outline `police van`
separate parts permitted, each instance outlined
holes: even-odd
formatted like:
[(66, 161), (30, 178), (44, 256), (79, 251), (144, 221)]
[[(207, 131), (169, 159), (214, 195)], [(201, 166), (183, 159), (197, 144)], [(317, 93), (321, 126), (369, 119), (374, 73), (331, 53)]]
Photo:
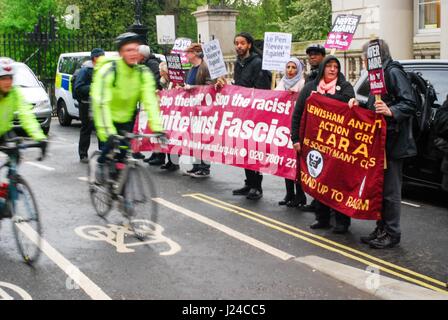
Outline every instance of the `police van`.
[[(71, 80), (75, 71), (81, 68), (82, 64), (90, 59), (90, 52), (77, 52), (75, 53), (67, 53), (61, 54), (58, 61), (55, 82), (55, 92), (57, 115), (59, 122), (62, 126), (69, 126), (73, 119), (79, 119), (78, 102), (73, 98), (72, 93), (73, 88), (72, 87)], [(118, 52), (105, 52), (106, 56), (118, 56)]]

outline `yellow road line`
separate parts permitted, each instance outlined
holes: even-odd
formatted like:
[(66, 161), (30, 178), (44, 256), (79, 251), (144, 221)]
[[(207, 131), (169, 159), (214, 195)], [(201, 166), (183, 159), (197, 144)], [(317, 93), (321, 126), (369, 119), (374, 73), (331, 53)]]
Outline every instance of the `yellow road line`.
[[(246, 209), (233, 205), (212, 197), (198, 193), (190, 194), (183, 195), (209, 204), (211, 205), (242, 216), (265, 225), (274, 229), (301, 239), (312, 244), (337, 253), (370, 266), (373, 263), (333, 247), (309, 238), (307, 237), (312, 237), (329, 244), (352, 252), (393, 268), (444, 287), (447, 285), (440, 281), (388, 262), (365, 253), (322, 237), (318, 236), (295, 227), (276, 220)], [(447, 293), (447, 291), (428, 284), (381, 266), (375, 265), (377, 267), (381, 270), (412, 282), (439, 292)], [(306, 235), (305, 236), (295, 233), (281, 227), (285, 227)], [(257, 218), (248, 215), (243, 212), (256, 216)], [(280, 226), (273, 225), (272, 223), (279, 225)], [(270, 221), (271, 223), (262, 220)]]

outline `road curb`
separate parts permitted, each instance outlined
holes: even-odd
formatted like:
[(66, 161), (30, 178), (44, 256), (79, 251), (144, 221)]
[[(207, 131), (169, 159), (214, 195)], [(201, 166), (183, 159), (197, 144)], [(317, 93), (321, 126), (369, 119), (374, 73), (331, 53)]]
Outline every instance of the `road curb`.
[[(304, 264), (318, 271), (338, 280), (381, 299), (390, 300), (448, 300), (448, 294), (441, 293), (406, 282), (397, 280), (375, 273), (365, 270), (359, 269), (326, 259), (316, 256), (306, 256), (293, 259), (295, 261)], [(373, 283), (379, 284), (374, 285)]]

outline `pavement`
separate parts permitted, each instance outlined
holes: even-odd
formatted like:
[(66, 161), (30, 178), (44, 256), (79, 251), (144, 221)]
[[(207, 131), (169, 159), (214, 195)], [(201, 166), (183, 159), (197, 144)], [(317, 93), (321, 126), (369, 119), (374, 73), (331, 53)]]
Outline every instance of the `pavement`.
[[(157, 194), (153, 197), (159, 208), (158, 224), (161, 232), (151, 243), (141, 243), (133, 237), (132, 232), (122, 225), (123, 219), (117, 211), (112, 212), (105, 220), (97, 216), (90, 201), (86, 179), (88, 166), (79, 162), (77, 147), (80, 124), (75, 121), (71, 127), (61, 127), (54, 118), (50, 134), (49, 156), (42, 162), (36, 162), (38, 150), (26, 150), (20, 171), (30, 184), (38, 201), (43, 227), (43, 253), (37, 264), (32, 268), (23, 263), (15, 245), (10, 221), (1, 220), (0, 237), (0, 299), (62, 299), (66, 300), (89, 299), (155, 299), (168, 300), (187, 299), (210, 300), (233, 299), (263, 300), (298, 299), (446, 299), (448, 295), (447, 283), (448, 279), (448, 195), (414, 186), (406, 186), (402, 208), (402, 241), (397, 248), (378, 251), (360, 243), (359, 237), (372, 231), (375, 224), (371, 221), (353, 220), (349, 234), (336, 236), (329, 230), (312, 230), (308, 227), (314, 220), (314, 214), (277, 205), (284, 196), (284, 180), (278, 177), (265, 175), (263, 181), (264, 197), (256, 202), (232, 195), (231, 190), (241, 187), (244, 180), (243, 169), (212, 163), (210, 178), (196, 179), (182, 175), (182, 170), (191, 169), (187, 157), (181, 157), (181, 171), (167, 172), (144, 164), (157, 186)], [(91, 153), (96, 147), (96, 140), (92, 137)]]

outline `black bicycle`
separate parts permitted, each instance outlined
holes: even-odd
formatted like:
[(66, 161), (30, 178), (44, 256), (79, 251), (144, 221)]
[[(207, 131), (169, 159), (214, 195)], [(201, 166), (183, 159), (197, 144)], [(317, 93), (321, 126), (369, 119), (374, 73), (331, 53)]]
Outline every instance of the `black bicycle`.
[(20, 150), (31, 148), (41, 148), (42, 153), (38, 160), (40, 161), (45, 157), (46, 142), (24, 143), (25, 139), (21, 137), (17, 137), (5, 141), (4, 145), (0, 146), (0, 151), (8, 155), (8, 159), (0, 165), (1, 176), (6, 178), (1, 184), (2, 202), (0, 205), (0, 219), (5, 218), (12, 218), (14, 235), (18, 249), (26, 263), (31, 264), (37, 260), (40, 254), (41, 238), (41, 225), (37, 203), (32, 191), (29, 185), (26, 181), (18, 172), (18, 167), (20, 156)]
[[(102, 181), (96, 181), (97, 160), (102, 153), (98, 150), (90, 157), (88, 169), (89, 191), (91, 200), (96, 212), (100, 217), (104, 218), (111, 212), (114, 203), (117, 203), (117, 209), (129, 222), (130, 228), (138, 239), (143, 240), (151, 236), (154, 232), (154, 225), (157, 221), (158, 215), (158, 208), (156, 203), (152, 199), (157, 197), (154, 183), (148, 172), (143, 166), (141, 161), (133, 158), (131, 152), (130, 144), (133, 139), (149, 139), (154, 143), (166, 145), (166, 137), (162, 134), (138, 134), (126, 133), (122, 135), (116, 135), (112, 137), (112, 141), (113, 147), (106, 158)], [(120, 160), (120, 151), (124, 148), (126, 151), (124, 158)]]

